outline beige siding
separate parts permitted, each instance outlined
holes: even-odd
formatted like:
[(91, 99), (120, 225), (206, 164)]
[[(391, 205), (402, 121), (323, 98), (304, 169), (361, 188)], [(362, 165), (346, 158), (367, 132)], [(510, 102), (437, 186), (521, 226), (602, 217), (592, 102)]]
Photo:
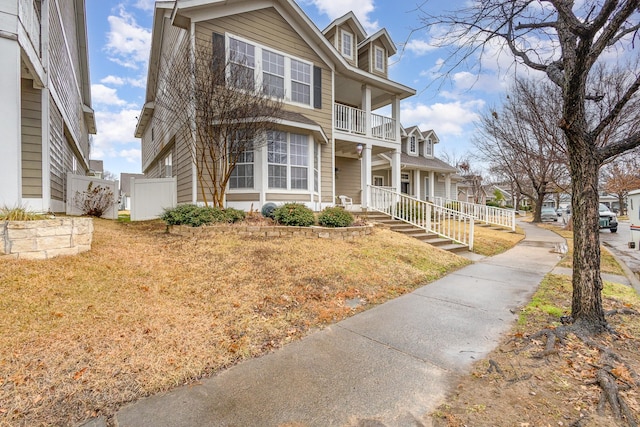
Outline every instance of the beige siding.
[(42, 124), (41, 91), (33, 88), (33, 82), (30, 80), (22, 79), (21, 84), (21, 115), (22, 137), (22, 189), (23, 197), (32, 198), (38, 198), (42, 197)]
[(340, 157), (336, 157), (336, 167), (338, 171), (336, 174), (336, 196), (343, 195), (353, 198), (353, 203), (361, 203), (361, 162), (357, 159)]
[(185, 142), (179, 143), (177, 140), (174, 152), (173, 166), (177, 179), (177, 187), (178, 203), (189, 203), (193, 202), (192, 190), (193, 176), (193, 161), (189, 145)]
[(359, 68), (367, 72), (370, 72), (370, 66), (371, 62), (369, 54), (370, 52), (369, 46), (368, 46), (361, 48), (358, 54), (358, 62)]
[(305, 203), (310, 202), (310, 195), (306, 194), (300, 194), (278, 193), (266, 193), (266, 201), (283, 202), (288, 202)]
[(73, 2), (69, 0), (51, 0), (49, 21), (50, 29), (50, 75), (52, 88), (60, 99), (59, 109), (63, 111), (69, 133), (76, 145), (78, 152), (82, 157), (81, 164), (86, 165), (89, 153), (88, 135), (84, 120), (83, 103), (80, 88), (80, 65), (77, 58), (84, 53), (79, 51), (76, 41), (78, 31), (75, 20), (75, 7)]
[(64, 128), (62, 116), (52, 99), (50, 101), (50, 169), (51, 191), (51, 198), (55, 200), (64, 201), (64, 178), (64, 156), (66, 143), (64, 137)]
[(261, 198), (259, 193), (226, 193), (226, 200), (229, 202), (250, 202), (257, 201)]
[[(227, 17), (205, 22), (198, 23), (196, 29), (197, 39), (210, 41), (213, 32), (224, 34), (229, 33), (253, 41), (259, 44), (311, 62), (316, 66), (322, 68), (322, 109), (307, 108), (285, 104), (284, 108), (301, 114), (319, 124), (331, 142), (332, 136), (332, 110), (333, 106), (332, 91), (332, 72), (315, 52), (304, 40), (277, 12), (273, 7), (260, 10)], [(322, 144), (321, 153), (321, 174), (322, 201), (328, 203), (333, 202), (332, 186), (332, 153), (331, 144)], [(256, 35), (256, 28), (261, 29)]]

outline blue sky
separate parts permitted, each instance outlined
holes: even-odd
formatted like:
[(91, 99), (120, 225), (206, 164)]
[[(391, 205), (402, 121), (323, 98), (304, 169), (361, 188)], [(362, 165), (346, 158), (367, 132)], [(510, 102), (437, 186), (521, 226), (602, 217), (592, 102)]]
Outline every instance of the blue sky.
[[(420, 25), (412, 2), (381, 0), (297, 0), (298, 4), (321, 30), (336, 18), (352, 9), (370, 35), (382, 27), (387, 29), (402, 54), (392, 59), (391, 79), (417, 89), (417, 95), (401, 103), (401, 117), (403, 126), (419, 125), (423, 130), (434, 129), (441, 142), (436, 148), (436, 155), (445, 151), (458, 158), (473, 149), (471, 140), (478, 114), (486, 107), (492, 105), (508, 85), (508, 79), (499, 76), (499, 69), (508, 69), (508, 58), (501, 58), (483, 63), (483, 75), (477, 75), (463, 69), (456, 70), (449, 81), (436, 80), (438, 66), (448, 53), (431, 46), (428, 34), (418, 31), (409, 36), (412, 29)], [(139, 112), (144, 102), (147, 67), (151, 37), (151, 25), (154, 0), (86, 0), (92, 101), (99, 133), (93, 137), (92, 159), (104, 160), (104, 169), (118, 175), (122, 172), (141, 173), (140, 142), (133, 135)], [(444, 5), (450, 10), (464, 5), (464, 0), (432, 1), (428, 3), (432, 12)]]

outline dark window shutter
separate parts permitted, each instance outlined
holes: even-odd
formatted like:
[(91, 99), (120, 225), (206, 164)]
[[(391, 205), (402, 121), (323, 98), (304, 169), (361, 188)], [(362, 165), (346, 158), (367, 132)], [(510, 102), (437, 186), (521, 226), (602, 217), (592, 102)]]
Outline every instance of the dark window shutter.
[(314, 108), (318, 109), (322, 108), (322, 73), (320, 67), (314, 66), (313, 69), (313, 88), (314, 104)]
[(212, 66), (213, 72), (220, 72), (224, 77), (225, 69), (225, 38), (223, 34), (215, 33), (215, 31), (212, 35)]

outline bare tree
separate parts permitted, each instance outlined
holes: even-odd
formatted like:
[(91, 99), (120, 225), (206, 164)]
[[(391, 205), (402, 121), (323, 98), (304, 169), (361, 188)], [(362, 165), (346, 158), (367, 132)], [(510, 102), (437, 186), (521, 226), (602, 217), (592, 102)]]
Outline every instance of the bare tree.
[(627, 156), (619, 158), (602, 168), (601, 173), (604, 183), (603, 187), (605, 191), (618, 197), (620, 209), (620, 215), (626, 214), (625, 200), (630, 191), (640, 188), (640, 162), (636, 156)]
[[(423, 5), (421, 11), (424, 28), (429, 29), (442, 25), (448, 26), (440, 44), (456, 47), (448, 63), (451, 70), (461, 63), (473, 59), (495, 46), (505, 49), (514, 56), (516, 63), (543, 74), (560, 89), (561, 97), (561, 117), (558, 125), (565, 135), (572, 185), (572, 202), (574, 238), (572, 318), (574, 329), (590, 333), (596, 333), (608, 330), (602, 303), (602, 281), (600, 275), (600, 251), (598, 229), (598, 174), (600, 166), (607, 160), (640, 145), (640, 133), (637, 126), (639, 110), (633, 108), (640, 85), (640, 74), (637, 67), (625, 67), (623, 50), (632, 50), (640, 28), (640, 0), (589, 0), (582, 2), (559, 0), (482, 0), (455, 12), (439, 16), (431, 15)], [(619, 67), (615, 74), (622, 74), (619, 91), (603, 93), (593, 77), (600, 65), (604, 71)], [(614, 127), (614, 121), (623, 116), (629, 118), (624, 133)], [(601, 112), (597, 115), (588, 114), (595, 109)]]
[(474, 142), (483, 159), (491, 165), (492, 170), (499, 172), (515, 185), (517, 192), (526, 196), (535, 203), (534, 222), (541, 222), (541, 209), (546, 195), (558, 191), (559, 185), (567, 174), (566, 162), (563, 155), (564, 137), (556, 125), (559, 116), (556, 88), (549, 84), (520, 79), (516, 81), (510, 93), (506, 98), (501, 109), (487, 112), (481, 116), (480, 127)]
[(265, 80), (260, 85), (255, 79), (253, 53), (243, 50), (243, 46), (232, 46), (227, 56), (223, 39), (214, 36), (212, 41), (198, 39), (193, 52), (186, 42), (161, 58), (156, 109), (156, 116), (165, 122), (178, 137), (187, 142), (195, 166), (200, 196), (203, 201), (220, 207), (224, 206), (227, 187), (238, 160), (253, 156), (253, 151), (266, 143), (266, 134), (281, 117), (284, 92), (279, 90), (278, 82)]

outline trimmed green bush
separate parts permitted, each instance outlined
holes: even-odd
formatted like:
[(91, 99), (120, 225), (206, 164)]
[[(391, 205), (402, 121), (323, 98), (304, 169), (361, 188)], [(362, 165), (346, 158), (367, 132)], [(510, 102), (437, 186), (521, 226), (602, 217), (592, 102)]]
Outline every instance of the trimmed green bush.
[(275, 209), (273, 213), (275, 221), (281, 225), (294, 226), (309, 226), (314, 224), (315, 222), (313, 211), (304, 205), (295, 203), (287, 203)]
[(184, 204), (171, 209), (166, 209), (160, 218), (169, 225), (188, 225), (192, 227), (197, 227), (208, 224), (215, 223), (233, 223), (244, 220), (245, 216), (244, 211), (231, 208), (226, 209), (204, 206), (199, 206), (192, 204)]
[(326, 207), (319, 215), (318, 220), (318, 224), (325, 227), (347, 227), (353, 224), (354, 218), (352, 214), (341, 207)]

